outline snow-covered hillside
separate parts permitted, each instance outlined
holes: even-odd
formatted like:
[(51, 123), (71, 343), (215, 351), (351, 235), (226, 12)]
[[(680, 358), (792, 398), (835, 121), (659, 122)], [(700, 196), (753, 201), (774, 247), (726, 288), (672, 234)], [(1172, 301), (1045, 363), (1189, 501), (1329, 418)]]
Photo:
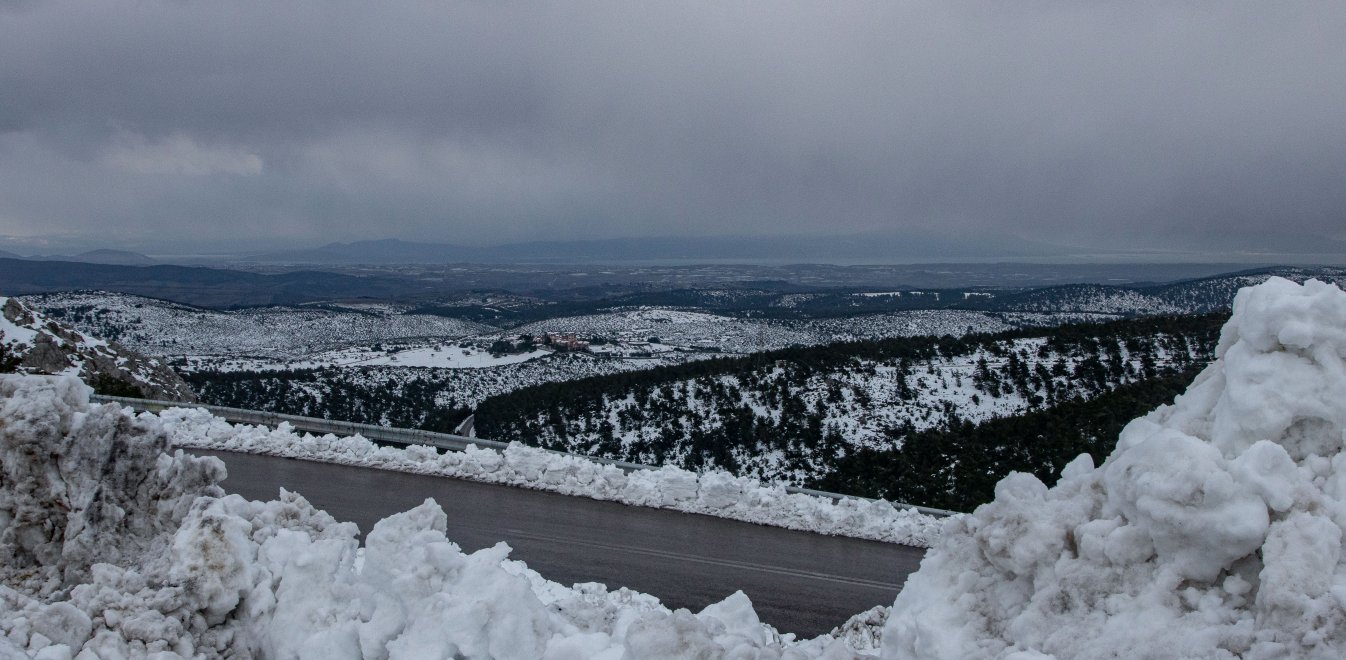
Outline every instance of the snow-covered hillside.
[(944, 537), (900, 593), (883, 634), (884, 658), (1337, 658), (1346, 656), (1346, 556), (1343, 552), (1346, 497), (1346, 293), (1327, 283), (1274, 280), (1239, 293), (1212, 365), (1172, 404), (1126, 426), (1113, 453), (1097, 467), (1084, 455), (1066, 468), (1053, 489), (1028, 474), (1013, 474), (999, 483), (994, 501), (946, 526)]
[(1281, 267), (1248, 273), (1236, 273), (1215, 277), (1199, 279), (1146, 288), (1147, 293), (1160, 299), (1170, 305), (1195, 313), (1226, 308), (1232, 303), (1238, 291), (1244, 288), (1258, 285), (1274, 277), (1301, 283), (1309, 279), (1314, 279), (1346, 287), (1346, 268), (1321, 266), (1317, 267)]
[(1024, 312), (1067, 312), (1115, 315), (1149, 315), (1195, 313), (1211, 310), (1207, 309), (1193, 309), (1189, 306), (1173, 302), (1151, 292), (1124, 287), (1082, 284), (1039, 289), (998, 300), (994, 304)]
[(962, 421), (977, 422), (1014, 415), (1070, 399), (1091, 397), (1125, 384), (1205, 364), (1215, 343), (1215, 319), (1191, 321), (1129, 321), (1074, 331), (1080, 336), (1045, 333), (1041, 336), (913, 341), (870, 350), (863, 347), (806, 349), (768, 364), (760, 361), (705, 368), (701, 374), (691, 365), (679, 371), (617, 376), (558, 389), (529, 390), (483, 403), (475, 419), (482, 437), (522, 440), (540, 446), (656, 465), (671, 464), (690, 468), (711, 465), (754, 477), (804, 483), (827, 474), (837, 457), (861, 448), (898, 447), (905, 435)]
[(321, 368), (418, 367), (440, 370), (492, 369), (551, 355), (543, 349), (501, 355), (491, 350), (498, 342), (514, 340), (521, 335), (576, 334), (596, 357), (618, 362), (607, 366), (571, 360), (517, 370), (499, 369), (490, 375), (463, 375), (449, 398), (475, 400), (501, 392), (498, 387), (474, 388), (470, 384), (477, 381), (531, 383), (578, 378), (735, 354), (744, 354), (791, 346), (899, 336), (960, 334), (1052, 325), (1098, 317), (1078, 314), (1015, 313), (927, 310), (824, 319), (759, 320), (679, 309), (637, 308), (534, 322), (508, 331), (466, 320), (416, 312), (410, 306), (387, 303), (352, 303), (297, 307), (268, 307), (226, 311), (203, 309), (139, 296), (89, 291), (25, 296), (27, 304), (85, 333), (113, 339), (147, 354), (163, 357), (185, 372), (266, 371)]
[(195, 395), (183, 380), (160, 360), (143, 356), (122, 346), (80, 333), (36, 311), (17, 299), (0, 297), (0, 371), (17, 371), (27, 373), (75, 375), (101, 388), (113, 388), (118, 393), (179, 401), (195, 401)]
[(930, 335), (934, 336), (1000, 332), (1017, 328), (1042, 327), (1106, 318), (1100, 314), (1005, 313), (953, 310), (920, 310), (815, 319), (758, 319), (707, 313), (683, 309), (640, 308), (590, 315), (558, 318), (535, 322), (510, 331), (530, 333), (574, 333), (582, 337), (602, 337), (616, 342), (639, 342), (642, 351), (652, 351), (647, 339), (654, 336), (662, 345), (716, 353), (746, 354), (794, 346), (818, 345), (844, 341)]
[(398, 306), (368, 306), (363, 308), (271, 307), (226, 311), (202, 309), (148, 298), (107, 292), (75, 292), (26, 296), (27, 303), (80, 330), (118, 341), (143, 353), (173, 358), (188, 356), (245, 356), (297, 360), (315, 353), (355, 345), (366, 345), (405, 338), (454, 338), (482, 332), (487, 326), (439, 316), (403, 314)]
[(522, 362), (467, 369), (426, 368), (388, 365), (256, 372), (196, 372), (186, 375), (206, 403), (382, 425), (449, 431), (453, 428), (424, 426), (429, 414), (459, 408), (471, 409), (487, 398), (535, 385), (617, 373), (649, 367), (639, 361), (601, 359), (585, 353), (551, 354)]
[(1114, 315), (1198, 314), (1227, 309), (1240, 289), (1262, 283), (1273, 276), (1299, 282), (1312, 278), (1341, 285), (1346, 284), (1346, 269), (1334, 267), (1280, 267), (1252, 272), (1236, 273), (1154, 286), (1113, 286), (1094, 284), (1076, 284), (1041, 288), (988, 300), (973, 301), (988, 308), (1029, 312), (1072, 313), (1090, 313)]
[[(451, 430), (457, 423), (438, 413), (471, 408), (488, 398), (534, 385), (635, 371), (720, 357), (735, 351), (749, 353), (799, 344), (811, 345), (846, 340), (923, 335), (956, 335), (1050, 325), (1093, 318), (1087, 315), (999, 314), (934, 310), (803, 321), (760, 321), (682, 310), (644, 308), (599, 315), (560, 318), (519, 328), (453, 339), (392, 339), (285, 358), (216, 355), (187, 357), (181, 367), (207, 403), (378, 424)], [(556, 337), (572, 333), (592, 342), (587, 351), (558, 352), (536, 340), (508, 353), (492, 352), (502, 342), (519, 343), (519, 336), (539, 337), (547, 332)]]
[(898, 312), (799, 321), (794, 324), (827, 339), (818, 344), (840, 341), (874, 340), (893, 337), (938, 336), (960, 336), (976, 333), (989, 334), (1024, 328), (1044, 328), (1067, 324), (1110, 320), (1112, 316), (1108, 314), (1064, 312), (998, 312), (994, 313), (958, 310), (914, 310)]

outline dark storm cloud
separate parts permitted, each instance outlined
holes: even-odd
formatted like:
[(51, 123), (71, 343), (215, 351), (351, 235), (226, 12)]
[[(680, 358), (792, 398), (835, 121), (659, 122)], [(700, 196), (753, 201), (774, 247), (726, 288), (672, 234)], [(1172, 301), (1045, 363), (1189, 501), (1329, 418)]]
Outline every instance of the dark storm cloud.
[(1332, 3), (1182, 2), (583, 3), (125, 2), (9, 2), (0, 3), (0, 234), (110, 233), (133, 238), (282, 239), (310, 242), (378, 237), (483, 242), (558, 236), (796, 233), (923, 229), (969, 233), (1000, 232), (1062, 243), (1151, 246), (1260, 229), (1340, 236), (1346, 217), (1346, 14)]

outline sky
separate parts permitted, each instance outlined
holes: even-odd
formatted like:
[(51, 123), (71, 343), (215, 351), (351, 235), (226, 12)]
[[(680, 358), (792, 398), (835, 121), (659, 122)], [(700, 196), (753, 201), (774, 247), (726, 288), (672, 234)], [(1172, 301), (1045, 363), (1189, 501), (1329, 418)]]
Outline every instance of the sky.
[(1255, 250), (1273, 240), (1298, 244), (1346, 237), (1346, 15), (1339, 2), (1150, 1), (613, 2), (353, 2), (322, 0), (198, 2), (0, 0), (0, 247), (106, 243), (113, 247), (299, 246), (379, 238), (481, 244), (531, 240), (654, 236), (924, 234), (1012, 237), (1080, 248)]

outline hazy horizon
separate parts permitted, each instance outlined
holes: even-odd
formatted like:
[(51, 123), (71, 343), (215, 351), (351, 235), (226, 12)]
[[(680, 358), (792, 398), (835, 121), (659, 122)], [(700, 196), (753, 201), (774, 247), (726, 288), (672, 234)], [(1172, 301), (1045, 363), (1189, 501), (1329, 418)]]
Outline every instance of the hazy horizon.
[[(1269, 266), (1346, 265), (1346, 253), (1329, 253), (1260, 251), (1096, 250), (1062, 248), (1035, 253), (997, 253), (980, 244), (981, 251), (942, 251), (882, 253), (875, 247), (854, 254), (807, 250), (809, 236), (759, 237), (618, 237), (580, 241), (541, 241), (479, 245), (408, 241), (389, 238), (342, 242), (253, 245), (220, 245), (108, 243), (80, 238), (42, 243), (8, 243), (0, 236), (0, 257), (11, 255), (29, 259), (105, 256), (125, 265), (178, 264), (281, 263), (338, 265), (360, 263), (410, 264), (425, 263), (549, 263), (557, 265), (616, 264), (834, 265), (838, 266), (946, 264), (1131, 265), (1227, 265), (1231, 270)], [(692, 254), (664, 248), (669, 244), (706, 244), (720, 248), (708, 254)], [(839, 238), (842, 245), (856, 236), (819, 236), (823, 242)], [(144, 264), (118, 261), (117, 256), (148, 259)], [(364, 260), (342, 256), (350, 253), (366, 254)], [(443, 257), (433, 252), (439, 247), (448, 250)], [(763, 246), (750, 245), (755, 239), (763, 239)], [(406, 253), (417, 255), (408, 259), (395, 256)], [(590, 245), (604, 248), (595, 254)], [(770, 250), (771, 244), (785, 249)]]

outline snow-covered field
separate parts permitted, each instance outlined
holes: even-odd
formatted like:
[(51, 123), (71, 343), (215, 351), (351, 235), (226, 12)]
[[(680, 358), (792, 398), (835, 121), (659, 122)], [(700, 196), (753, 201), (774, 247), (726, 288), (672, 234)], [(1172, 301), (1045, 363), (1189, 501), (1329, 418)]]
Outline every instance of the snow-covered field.
[(737, 353), (760, 351), (796, 344), (815, 343), (817, 338), (811, 333), (795, 329), (783, 324), (750, 320), (692, 311), (652, 308), (644, 308), (600, 314), (550, 319), (522, 326), (516, 331), (533, 333), (550, 332), (575, 333), (582, 336), (601, 337), (620, 341), (645, 343), (652, 336), (665, 346), (712, 347), (719, 351)]
[(377, 366), (398, 366), (447, 369), (476, 369), (520, 363), (551, 354), (552, 352), (540, 349), (522, 353), (494, 355), (489, 352), (472, 347), (463, 348), (453, 347), (424, 346), (400, 351), (394, 354), (372, 354), (367, 357), (357, 356), (354, 361), (343, 364)]
[[(445, 515), (433, 501), (378, 523), (360, 547), (352, 524), (337, 522), (293, 493), (269, 503), (222, 496), (220, 461), (167, 453), (188, 428), (205, 428), (211, 443), (266, 433), (220, 425), (187, 412), (133, 417), (113, 406), (88, 407), (87, 389), (71, 378), (4, 377), (0, 384), (0, 655), (8, 657), (214, 657), (771, 658), (872, 656), (872, 625), (882, 613), (863, 612), (844, 633), (801, 641), (761, 624), (746, 597), (737, 594), (698, 613), (670, 611), (650, 596), (593, 585), (560, 586), (508, 559), (504, 544), (467, 555), (445, 537)], [(1213, 362), (1176, 401), (1127, 426), (1114, 453), (1096, 468), (1085, 455), (1068, 466), (1053, 489), (1022, 473), (1003, 479), (993, 502), (950, 522), (892, 607), (879, 642), (882, 658), (1336, 658), (1346, 655), (1346, 404), (1346, 295), (1332, 285), (1275, 280), (1241, 293)], [(312, 440), (321, 451), (348, 452), (352, 446), (334, 438)], [(536, 464), (536, 473), (509, 467), (523, 479), (546, 481), (550, 469)], [(730, 488), (727, 499), (749, 497)]]
[(370, 346), (359, 346), (325, 351), (294, 359), (254, 358), (246, 357), (228, 358), (195, 356), (186, 360), (188, 371), (207, 369), (218, 371), (261, 371), (291, 369), (310, 369), (332, 367), (401, 367), (454, 370), (459, 369), (486, 369), (519, 364), (538, 358), (552, 355), (551, 351), (539, 349), (522, 353), (494, 354), (477, 344), (447, 340), (384, 348), (381, 344)]

